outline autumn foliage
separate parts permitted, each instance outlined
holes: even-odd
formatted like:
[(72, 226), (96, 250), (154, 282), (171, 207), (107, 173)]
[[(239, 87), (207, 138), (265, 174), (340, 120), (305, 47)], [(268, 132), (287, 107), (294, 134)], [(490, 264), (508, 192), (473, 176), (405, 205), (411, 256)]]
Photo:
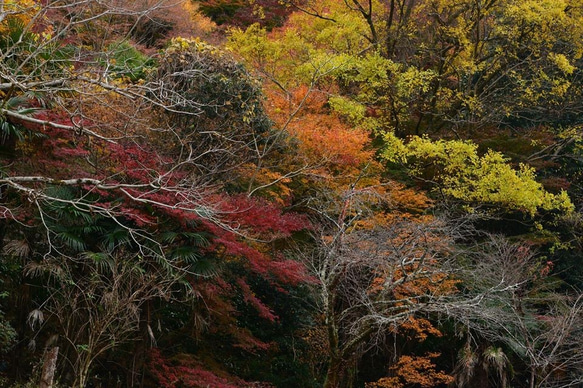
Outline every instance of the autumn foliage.
[(81, 1), (0, 1), (0, 386), (39, 385), (39, 378), (64, 386), (224, 387), (388, 388), (458, 386), (574, 387), (582, 378), (583, 277), (579, 263), (583, 246), (582, 106), (583, 8), (581, 1), (319, 0)]

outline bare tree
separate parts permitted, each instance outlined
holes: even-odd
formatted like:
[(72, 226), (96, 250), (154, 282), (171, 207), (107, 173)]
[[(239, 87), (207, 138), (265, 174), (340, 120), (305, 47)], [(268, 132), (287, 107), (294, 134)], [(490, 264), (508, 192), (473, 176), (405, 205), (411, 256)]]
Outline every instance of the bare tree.
[(377, 344), (389, 333), (418, 313), (434, 310), (442, 297), (452, 292), (451, 271), (448, 267), (450, 258), (443, 240), (438, 242), (437, 225), (418, 225), (404, 221), (378, 230), (355, 232), (346, 237), (341, 247), (324, 253), (335, 259), (323, 261), (318, 271), (322, 284), (322, 299), (331, 350), (330, 363), (325, 387), (338, 387), (348, 384), (345, 368), (354, 366), (361, 354)]
[[(29, 315), (32, 327), (38, 324), (53, 325), (58, 334), (64, 341), (63, 352), (67, 366), (74, 373), (73, 387), (85, 387), (88, 381), (89, 373), (94, 361), (108, 351), (135, 337), (143, 318), (141, 312), (144, 305), (156, 298), (172, 298), (171, 287), (176, 283), (165, 274), (145, 270), (137, 257), (131, 258), (124, 256), (103, 256), (97, 261), (94, 254), (88, 254), (74, 261), (53, 259), (38, 264), (32, 263), (28, 265), (27, 272), (31, 277), (49, 277), (47, 291), (52, 295), (46, 301)], [(83, 275), (79, 276), (79, 267), (83, 267)]]
[(530, 374), (526, 379), (529, 387), (570, 387), (580, 385), (582, 380), (581, 372), (583, 359), (581, 330), (583, 317), (582, 292), (573, 289), (561, 291), (556, 279), (546, 277), (549, 270), (547, 263), (537, 258), (536, 253), (526, 245), (513, 244), (500, 237), (491, 238), (478, 249), (473, 251), (473, 263), (458, 273), (463, 282), (466, 295), (479, 303), (474, 306), (462, 304), (452, 306), (462, 320), (476, 336), (498, 344), (503, 344), (525, 363)]
[(366, 203), (374, 196), (371, 189), (357, 189), (354, 184), (345, 194), (336, 219), (327, 216), (329, 228), (323, 229), (316, 238), (320, 243), (320, 249), (313, 253), (309, 263), (320, 283), (317, 292), (327, 331), (329, 354), (329, 363), (325, 388), (351, 387), (359, 359), (367, 351), (380, 345), (386, 336), (413, 316), (440, 311), (451, 303), (450, 296), (456, 291), (454, 278), (456, 259), (456, 253), (453, 247), (456, 230), (440, 220), (408, 219), (400, 216), (390, 217), (390, 221), (367, 228), (358, 227), (358, 221), (368, 212)]

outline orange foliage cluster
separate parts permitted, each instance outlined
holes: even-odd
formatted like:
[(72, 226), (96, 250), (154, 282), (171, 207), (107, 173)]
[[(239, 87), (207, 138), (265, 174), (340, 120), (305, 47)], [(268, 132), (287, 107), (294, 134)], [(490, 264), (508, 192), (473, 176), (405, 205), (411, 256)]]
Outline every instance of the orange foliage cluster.
[[(378, 269), (377, 276), (372, 283), (368, 293), (374, 294), (381, 291), (389, 278), (391, 285), (406, 277), (407, 281), (395, 287), (393, 296), (398, 299), (408, 299), (420, 295), (444, 295), (456, 292), (456, 285), (459, 281), (450, 277), (447, 273), (435, 270), (438, 258), (447, 256), (449, 251), (448, 239), (438, 233), (431, 233), (427, 231), (420, 235), (414, 230), (406, 227), (398, 229), (396, 236), (385, 242), (386, 246), (385, 251), (374, 247), (374, 251), (382, 255), (390, 256), (394, 254), (391, 247), (411, 247), (398, 251), (404, 262), (398, 266), (389, 266)], [(378, 215), (360, 224), (360, 228), (373, 227), (399, 228), (399, 221), (412, 219), (420, 224), (426, 223), (432, 220), (431, 216), (421, 216), (417, 217), (408, 213), (395, 212)], [(372, 248), (365, 245), (375, 245), (379, 242), (361, 241), (358, 245), (364, 250), (371, 250)], [(422, 276), (411, 277), (410, 274), (427, 273)], [(422, 199), (422, 193), (415, 196)], [(424, 243), (419, 243), (420, 239)]]
[(422, 221), (428, 221), (427, 217), (421, 217), (420, 214), (429, 208), (434, 203), (431, 199), (427, 197), (426, 193), (422, 191), (409, 188), (407, 188), (402, 184), (393, 181), (389, 187), (389, 199), (393, 208), (400, 210), (399, 214), (406, 218), (412, 218), (412, 214), (416, 214), (416, 218)]
[(365, 388), (402, 388), (413, 385), (427, 388), (445, 384), (449, 384), (455, 381), (453, 377), (441, 371), (435, 369), (436, 365), (430, 360), (439, 357), (440, 353), (427, 353), (424, 357), (408, 356), (400, 356), (398, 363), (389, 369), (395, 376), (383, 378), (375, 382), (365, 384)]
[(432, 205), (433, 201), (427, 196), (425, 192), (407, 188), (402, 184), (395, 181), (391, 181), (382, 186), (382, 190), (376, 191), (384, 194), (384, 200), (391, 211), (380, 212), (376, 212), (368, 217), (358, 221), (355, 226), (355, 229), (362, 230), (372, 229), (378, 227), (389, 227), (405, 220), (412, 221), (420, 224), (432, 222), (433, 217), (424, 213)]
[[(440, 295), (450, 294), (456, 291), (456, 285), (460, 281), (453, 279), (448, 279), (448, 275), (444, 273), (435, 273), (423, 278), (405, 282), (403, 285), (396, 287), (395, 292), (395, 297), (401, 299), (406, 299), (407, 296), (412, 297), (431, 294)], [(396, 277), (399, 278), (404, 275), (398, 271), (396, 271), (397, 273)], [(418, 269), (416, 269), (409, 271), (412, 272)]]
[(400, 329), (406, 330), (410, 332), (414, 338), (421, 342), (427, 339), (430, 334), (437, 337), (441, 337), (442, 335), (441, 331), (434, 327), (431, 322), (426, 319), (422, 318), (416, 318), (412, 316), (400, 326)]
[[(288, 95), (284, 95), (272, 89), (266, 91), (269, 101), (267, 107), (269, 115), (276, 123), (281, 128), (285, 127), (288, 133), (297, 140), (298, 151), (308, 161), (316, 165), (327, 165), (338, 173), (344, 174), (346, 169), (352, 169), (371, 161), (374, 153), (369, 146), (370, 141), (368, 133), (364, 130), (352, 128), (344, 123), (341, 119), (326, 108), (327, 96), (323, 92), (310, 90), (305, 86), (301, 86)], [(298, 109), (300, 110), (289, 120), (290, 116)]]

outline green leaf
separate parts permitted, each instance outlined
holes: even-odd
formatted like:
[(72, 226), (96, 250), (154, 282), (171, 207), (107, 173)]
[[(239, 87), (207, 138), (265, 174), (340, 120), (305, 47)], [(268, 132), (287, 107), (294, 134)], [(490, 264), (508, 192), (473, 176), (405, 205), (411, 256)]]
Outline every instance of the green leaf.
[(120, 226), (119, 226), (111, 230), (109, 230), (104, 234), (102, 243), (104, 248), (107, 252), (111, 252), (120, 246), (127, 244), (131, 242), (131, 238), (128, 230)]
[(188, 246), (182, 246), (177, 248), (176, 248), (171, 251), (169, 257), (174, 261), (182, 261), (189, 264), (195, 262), (199, 260), (201, 256), (200, 251), (198, 247)]
[(83, 238), (69, 231), (62, 231), (64, 232), (57, 233), (57, 237), (64, 243), (69, 247), (74, 250), (80, 252), (86, 250), (86, 244)]
[(218, 272), (217, 263), (209, 258), (201, 258), (190, 266), (189, 269), (191, 272), (204, 277), (211, 277), (216, 276)]
[(107, 254), (102, 252), (85, 252), (83, 255), (84, 258), (93, 262), (96, 266), (100, 272), (104, 272), (109, 273), (113, 272), (115, 265), (113, 258)]

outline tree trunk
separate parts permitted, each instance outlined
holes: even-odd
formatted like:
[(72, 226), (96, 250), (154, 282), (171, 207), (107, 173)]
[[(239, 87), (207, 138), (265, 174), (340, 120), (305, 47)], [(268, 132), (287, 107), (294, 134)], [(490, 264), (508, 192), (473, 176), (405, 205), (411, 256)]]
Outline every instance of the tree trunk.
[(55, 346), (48, 350), (44, 357), (40, 383), (40, 388), (52, 388), (54, 376), (56, 368), (56, 364), (59, 350), (59, 347)]
[(83, 360), (80, 365), (79, 370), (75, 379), (73, 386), (77, 388), (85, 388), (87, 382), (89, 371), (91, 364), (90, 358), (88, 356), (87, 360)]
[(535, 369), (533, 366), (531, 369), (530, 383), (529, 386), (531, 388), (535, 388), (535, 384), (536, 376)]
[(330, 359), (329, 363), (325, 382), (323, 388), (341, 388), (341, 384), (343, 379), (343, 375), (346, 375), (342, 370), (342, 362), (340, 358), (335, 357)]
[(335, 357), (330, 359), (327, 372), (326, 377), (323, 388), (349, 388), (353, 387), (354, 376), (353, 369), (351, 369), (352, 363), (342, 359), (339, 357)]

